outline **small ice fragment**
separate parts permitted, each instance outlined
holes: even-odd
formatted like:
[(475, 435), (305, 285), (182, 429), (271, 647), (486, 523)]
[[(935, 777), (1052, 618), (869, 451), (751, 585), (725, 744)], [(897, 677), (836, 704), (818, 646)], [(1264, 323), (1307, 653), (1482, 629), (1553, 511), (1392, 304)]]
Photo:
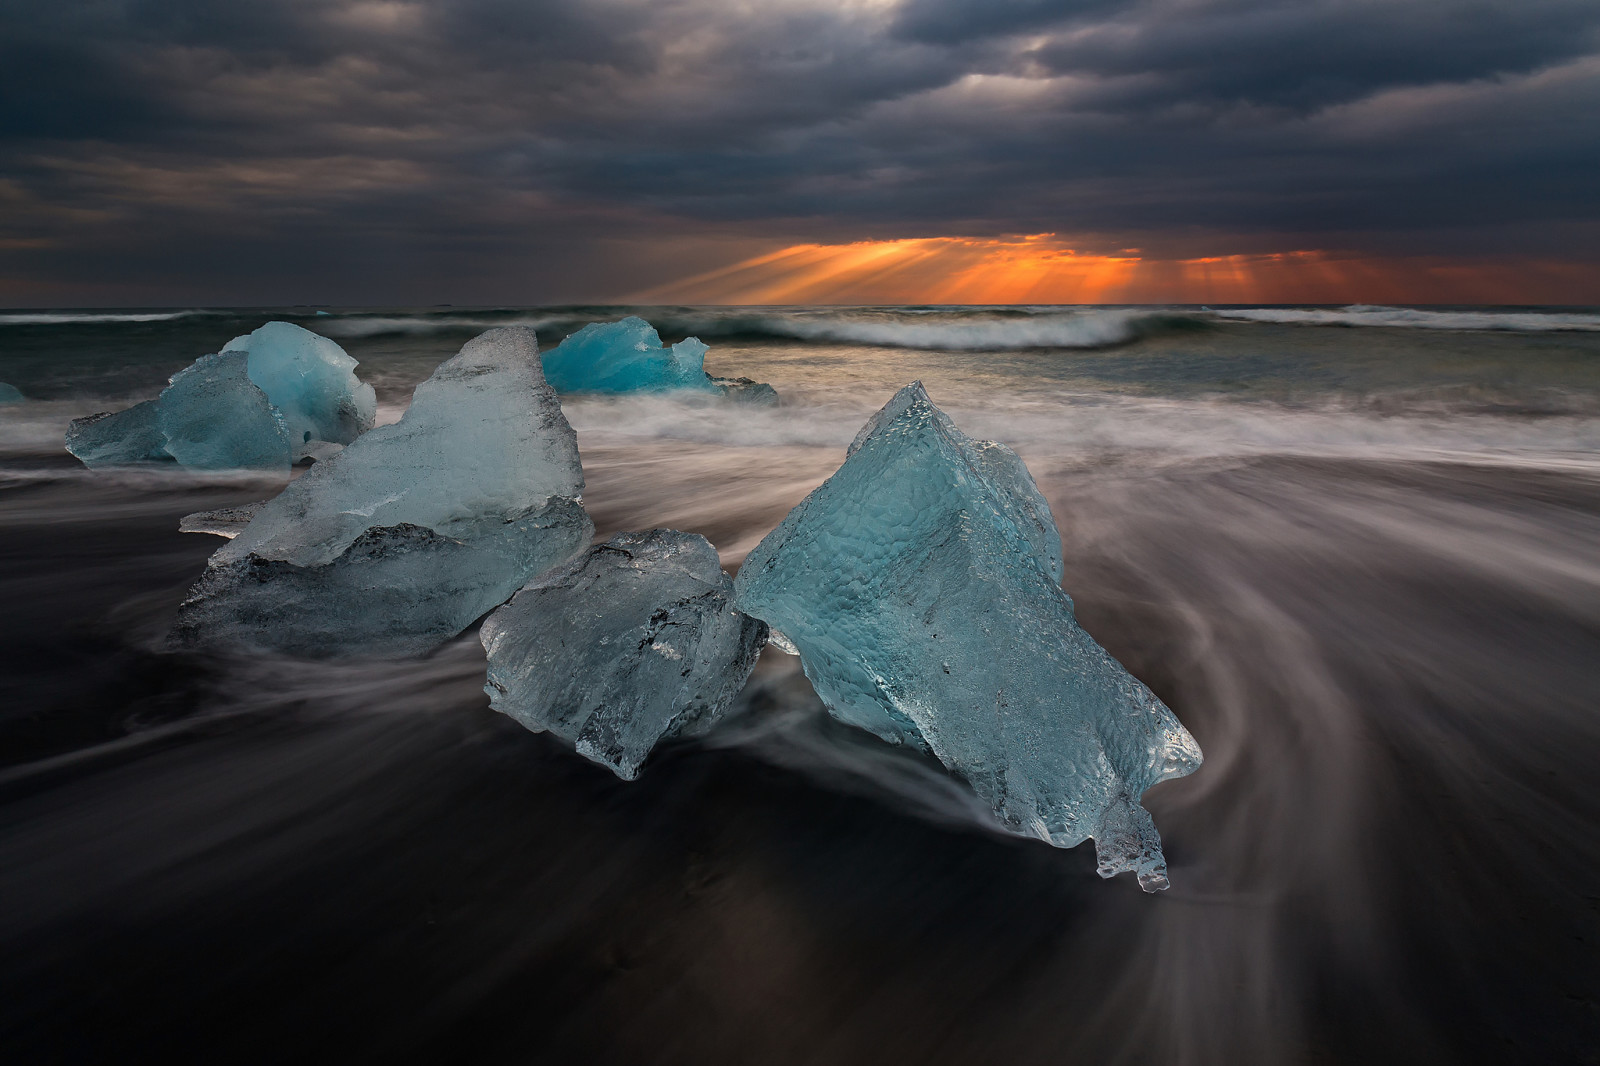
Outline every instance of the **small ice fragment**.
[(778, 630), (769, 628), (768, 643), (784, 653), (795, 656), (801, 654), (797, 646)]
[(118, 413), (103, 412), (72, 420), (65, 437), (65, 448), (89, 468), (152, 462), (172, 462), (174, 457), (165, 449), (166, 439), (159, 426), (157, 400), (146, 400)]
[(574, 744), (578, 752), (630, 781), (659, 740), (707, 730), (724, 712), (751, 673), (766, 637), (766, 625), (732, 608), (733, 586), (711, 544), (702, 536), (658, 528), (644, 533), (624, 533), (541, 575), (486, 619), (480, 635), (488, 656), (488, 691), (492, 706), (535, 731), (550, 731)]
[(534, 332), (524, 326), (490, 330), (469, 342), (416, 389), (411, 406), (398, 422), (364, 433), (338, 453), (322, 460), (261, 508), (243, 531), (216, 552), (179, 612), (173, 639), (183, 645), (240, 645), (321, 657), (413, 655), (427, 651), (502, 603), (533, 576), (571, 556), (589, 542), (594, 528), (578, 501), (584, 483), (574, 433), (542, 376)]
[(165, 449), (183, 466), (201, 469), (272, 469), (288, 474), (291, 458), (290, 440), (283, 419), (260, 388), (248, 377), (246, 353), (225, 352), (204, 356), (176, 374), (157, 400), (157, 422), (166, 440)]
[(735, 402), (760, 407), (778, 406), (780, 401), (777, 392), (770, 384), (760, 383), (745, 377), (719, 377), (713, 376), (709, 378), (713, 385), (721, 391), (725, 397)]
[(375, 425), (376, 399), (372, 385), (361, 382), (353, 372), (358, 363), (334, 341), (288, 322), (271, 321), (249, 334), (231, 340), (223, 350), (248, 353), (247, 373), (281, 415), (290, 441), (297, 446), (316, 441), (347, 444)]
[(1093, 837), (1102, 876), (1133, 870), (1146, 892), (1166, 888), (1166, 867), (1154, 825), (1138, 800), (1154, 783), (1193, 772), (1202, 762), (1199, 747), (1170, 710), (1079, 627), (1060, 584), (1061, 543), (1047, 505), (1020, 460), (1002, 445), (969, 440), (914, 383), (898, 393), (856, 438), (843, 465), (750, 553), (736, 578), (736, 607), (777, 627), (799, 648), (804, 670), (833, 716), (895, 742), (930, 751), (974, 788), (1007, 829), (1067, 848)]
[(0, 382), (0, 405), (14, 404), (23, 402), (26, 398), (16, 387), (6, 383)]
[(265, 500), (234, 507), (222, 508), (185, 515), (179, 522), (179, 531), (211, 534), (231, 539), (237, 536), (265, 504)]

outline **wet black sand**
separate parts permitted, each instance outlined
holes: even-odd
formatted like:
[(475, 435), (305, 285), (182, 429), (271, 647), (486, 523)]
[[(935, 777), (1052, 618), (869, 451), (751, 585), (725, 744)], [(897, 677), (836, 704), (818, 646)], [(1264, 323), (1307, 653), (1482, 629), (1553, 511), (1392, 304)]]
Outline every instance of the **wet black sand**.
[[(668, 748), (630, 785), (486, 709), (481, 653), (471, 635), (425, 662), (396, 665), (202, 659), (159, 652), (161, 627), (216, 540), (174, 531), (182, 513), (260, 496), (259, 486), (123, 484), (62, 471), (0, 490), (0, 759), (0, 1042), (8, 1062), (1066, 1063), (1591, 1062), (1600, 1059), (1599, 602), (1600, 485), (1584, 472), (1415, 464), (1266, 462), (1038, 470), (1067, 540), (1069, 584), (1085, 626), (1176, 709), (1207, 751), (1204, 770), (1147, 796), (1172, 858), (1174, 889), (1158, 898), (1094, 876), (1091, 848), (1062, 851), (985, 832), (935, 774), (822, 717), (790, 658), (769, 651), (738, 720), (709, 742)], [(636, 471), (590, 461), (591, 502), (605, 527), (650, 524), (628, 507)], [(699, 523), (720, 537), (770, 517), (725, 499)]]

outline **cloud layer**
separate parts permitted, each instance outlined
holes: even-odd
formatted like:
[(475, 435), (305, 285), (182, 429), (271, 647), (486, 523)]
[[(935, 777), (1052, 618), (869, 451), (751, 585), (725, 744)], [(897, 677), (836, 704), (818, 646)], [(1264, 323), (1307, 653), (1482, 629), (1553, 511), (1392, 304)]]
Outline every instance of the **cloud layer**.
[(1594, 260), (1600, 239), (1600, 8), (1590, 0), (912, 0), (750, 0), (63, 0), (0, 0), (0, 302), (520, 302), (614, 298), (797, 243), (1054, 233), (1085, 254), (1183, 259), (1325, 249), (1367, 256)]

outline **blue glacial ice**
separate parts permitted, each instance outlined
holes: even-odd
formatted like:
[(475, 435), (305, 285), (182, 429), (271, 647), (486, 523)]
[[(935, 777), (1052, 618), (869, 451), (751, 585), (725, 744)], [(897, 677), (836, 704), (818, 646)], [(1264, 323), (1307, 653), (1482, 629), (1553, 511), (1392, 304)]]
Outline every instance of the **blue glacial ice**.
[(250, 381), (247, 371), (247, 356), (241, 352), (226, 352), (204, 356), (172, 377), (156, 402), (157, 424), (165, 441), (164, 448), (181, 465), (198, 469), (277, 469), (287, 476), (293, 453), (283, 418), (264, 392)]
[(354, 376), (355, 361), (334, 342), (289, 323), (273, 322), (233, 341), (218, 354), (204, 356), (174, 376), (157, 399), (111, 415), (101, 414), (73, 421), (66, 438), (67, 449), (90, 467), (171, 460), (199, 469), (286, 469), (297, 460), (323, 458), (373, 426), (376, 408), (374, 390)]
[(574, 434), (541, 372), (534, 332), (524, 327), (506, 327), (480, 334), (418, 387), (401, 421), (369, 431), (311, 469), (256, 511), (242, 530), (226, 522), (235, 537), (216, 552), (180, 610), (173, 636), (178, 645), (253, 647), (310, 656), (404, 656), (424, 653), (458, 633), (544, 570), (571, 557), (588, 543), (594, 529), (578, 500), (584, 483)]
[(746, 378), (712, 378), (702, 369), (708, 347), (694, 336), (664, 347), (656, 330), (644, 318), (629, 316), (618, 321), (585, 325), (542, 356), (546, 378), (559, 393), (608, 393), (686, 391), (720, 394), (733, 399), (761, 406), (776, 405), (778, 397), (772, 387)]
[(26, 399), (21, 391), (14, 386), (0, 381), (0, 405), (21, 403)]
[(669, 347), (663, 345), (656, 330), (641, 317), (629, 316), (613, 323), (592, 323), (572, 334), (542, 356), (545, 377), (559, 393), (586, 392), (612, 393), (677, 390), (717, 391), (702, 368), (707, 345), (692, 336)]
[(1101, 876), (1132, 870), (1146, 892), (1166, 888), (1166, 867), (1158, 835), (1139, 797), (1156, 782), (1192, 773), (1201, 763), (1201, 750), (1170, 710), (1075, 623), (1071, 601), (1060, 585), (1061, 541), (1047, 505), (1021, 460), (1004, 445), (970, 440), (930, 401), (919, 382), (900, 391), (858, 436), (841, 467), (787, 516), (746, 559), (736, 580), (736, 607), (769, 623), (778, 639), (798, 649), (805, 671), (832, 715), (895, 743), (931, 752), (972, 786), (1008, 830), (1069, 848), (1093, 837)]
[(537, 578), (486, 619), (480, 635), (488, 656), (487, 692), (492, 706), (535, 731), (549, 731), (573, 744), (579, 753), (631, 781), (656, 744), (666, 738), (703, 732), (721, 717), (751, 673), (766, 638), (766, 625), (732, 609), (733, 585), (711, 544), (702, 536), (660, 529), (622, 534)]
[(353, 372), (358, 362), (333, 341), (288, 322), (273, 321), (228, 343), (224, 352), (246, 352), (249, 380), (262, 390), (282, 417), (290, 442), (298, 448), (312, 441), (348, 444), (375, 424), (376, 400), (372, 385), (361, 382)]

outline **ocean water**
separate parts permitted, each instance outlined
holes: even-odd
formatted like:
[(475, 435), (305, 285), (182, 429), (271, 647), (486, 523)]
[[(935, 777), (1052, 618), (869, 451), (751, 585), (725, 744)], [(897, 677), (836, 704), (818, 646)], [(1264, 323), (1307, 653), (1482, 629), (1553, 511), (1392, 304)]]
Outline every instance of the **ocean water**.
[[(0, 312), (0, 377), (30, 398), (0, 409), (0, 1038), (12, 1061), (226, 1061), (808, 1063), (1600, 1062), (1600, 551), (1600, 308), (656, 308), (562, 307)], [(659, 752), (633, 785), (487, 710), (481, 651), (472, 632), (425, 660), (395, 665), (169, 655), (160, 642), (179, 600), (219, 540), (175, 531), (182, 514), (269, 496), (270, 479), (164, 470), (88, 473), (59, 447), (68, 419), (153, 396), (175, 370), (270, 319), (290, 319), (339, 340), (378, 389), (381, 422), (399, 417), (415, 384), (484, 327), (522, 321), (550, 345), (586, 323), (632, 313), (709, 343), (708, 371), (772, 382), (785, 402), (772, 410), (662, 397), (569, 400), (599, 535), (660, 525), (705, 533), (730, 569), (838, 462), (859, 425), (901, 385), (918, 378), (966, 432), (1012, 444), (1034, 472), (1062, 528), (1068, 587), (1085, 627), (1174, 709), (1207, 753), (1203, 769), (1146, 794), (1170, 860), (1173, 889), (1157, 897), (1093, 874), (1092, 848), (1065, 851), (996, 834), (962, 786), (935, 767), (827, 720), (793, 658), (769, 650), (724, 728)]]

